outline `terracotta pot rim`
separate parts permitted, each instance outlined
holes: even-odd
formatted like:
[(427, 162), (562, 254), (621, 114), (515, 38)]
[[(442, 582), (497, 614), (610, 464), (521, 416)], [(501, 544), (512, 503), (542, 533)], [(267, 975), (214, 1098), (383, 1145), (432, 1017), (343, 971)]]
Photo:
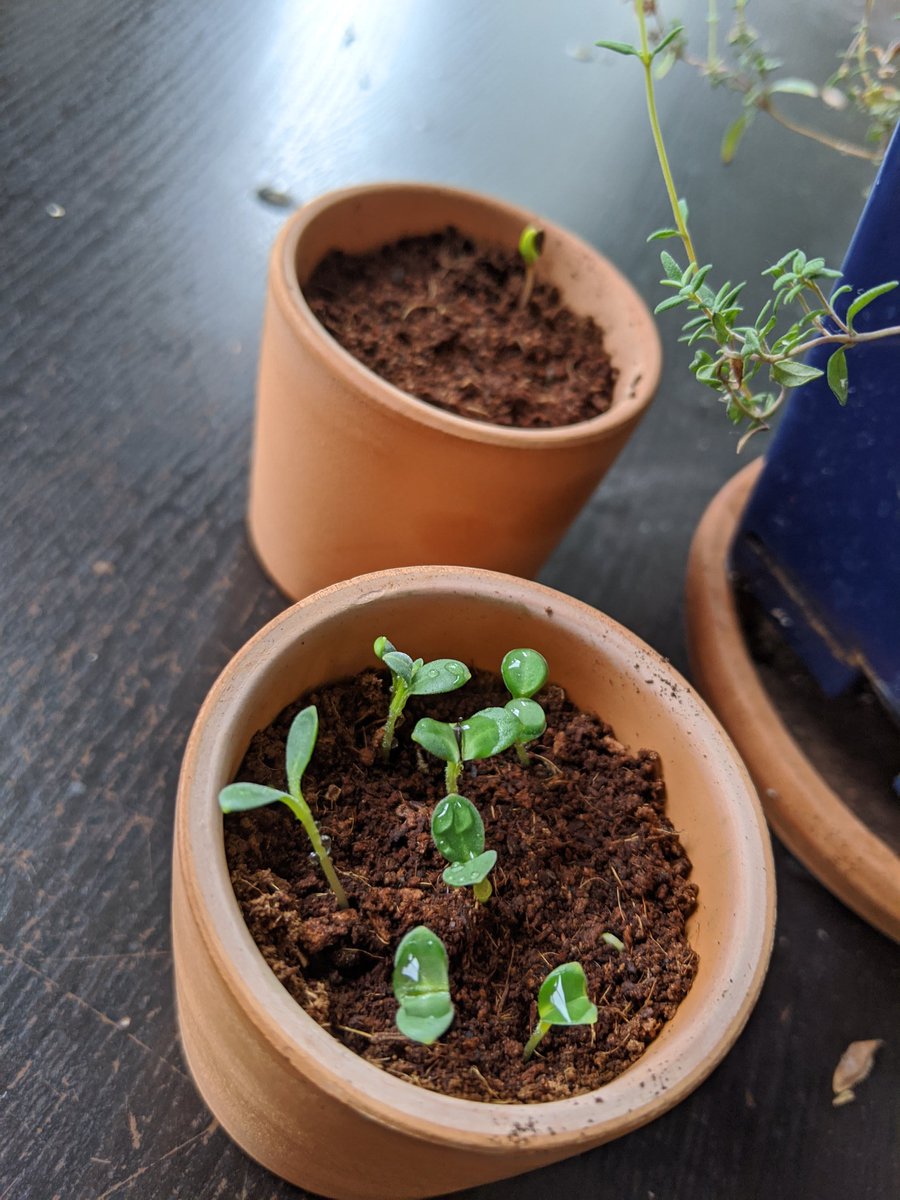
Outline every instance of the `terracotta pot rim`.
[(580, 238), (551, 221), (538, 218), (553, 237), (578, 247), (600, 265), (611, 283), (631, 300), (635, 312), (642, 325), (642, 374), (630, 385), (620, 372), (611, 409), (591, 419), (552, 429), (523, 429), (482, 422), (440, 409), (389, 383), (360, 362), (334, 339), (312, 313), (297, 279), (295, 265), (299, 241), (310, 224), (326, 209), (355, 199), (392, 191), (430, 196), (443, 195), (499, 210), (523, 225), (535, 219), (535, 214), (512, 204), (472, 190), (425, 182), (388, 181), (333, 190), (309, 201), (295, 212), (281, 229), (272, 250), (271, 288), (274, 298), (297, 338), (349, 387), (360, 391), (368, 403), (379, 404), (403, 420), (425, 425), (456, 438), (529, 451), (542, 447), (556, 448), (605, 440), (614, 430), (635, 420), (651, 402), (659, 381), (662, 363), (662, 346), (656, 325), (644, 302), (629, 280), (602, 254)]
[(689, 648), (694, 676), (738, 746), (756, 782), (767, 819), (778, 837), (818, 880), (853, 911), (893, 940), (900, 941), (900, 874), (897, 854), (846, 805), (820, 774), (793, 737), (767, 693), (744, 639), (729, 570), (730, 548), (744, 508), (764, 465), (761, 459), (750, 463), (725, 483), (707, 507), (695, 533), (690, 552), (686, 603)]
[[(199, 713), (186, 750), (179, 786), (175, 844), (187, 879), (187, 901), (215, 960), (235, 970), (221, 970), (245, 1014), (296, 1068), (315, 1075), (319, 1087), (373, 1121), (434, 1143), (488, 1152), (537, 1151), (618, 1137), (666, 1111), (696, 1087), (726, 1055), (749, 1017), (765, 978), (774, 932), (774, 872), (765, 821), (747, 773), (715, 718), (680, 675), (662, 658), (616, 622), (579, 601), (540, 585), (485, 570), (453, 567), (421, 567), (373, 573), (330, 586), (287, 609), (267, 625), (238, 652), (216, 681)], [(604, 628), (604, 637), (625, 645), (640, 670), (655, 670), (661, 687), (678, 689), (685, 712), (707, 718), (695, 740), (697, 752), (724, 756), (735, 783), (725, 820), (734, 823), (734, 836), (748, 845), (751, 865), (735, 879), (735, 910), (747, 914), (750, 929), (734, 930), (715, 965), (726, 1018), (724, 1033), (710, 1034), (707, 1021), (684, 1026), (679, 1039), (658, 1039), (630, 1069), (595, 1092), (545, 1103), (497, 1105), (445, 1096), (405, 1082), (364, 1061), (322, 1029), (281, 986), (252, 940), (235, 897), (226, 866), (220, 814), (213, 795), (202, 805), (187, 803), (199, 762), (217, 745), (227, 744), (227, 718), (245, 687), (275, 658), (277, 643), (290, 644), (336, 595), (364, 604), (366, 596), (414, 587), (421, 595), (446, 593), (454, 582), (477, 594), (554, 607), (554, 616), (587, 613)], [(214, 846), (211, 871), (201, 879), (191, 844)], [(218, 729), (210, 732), (212, 714), (221, 717)], [(609, 1124), (608, 1137), (598, 1138), (598, 1128)]]

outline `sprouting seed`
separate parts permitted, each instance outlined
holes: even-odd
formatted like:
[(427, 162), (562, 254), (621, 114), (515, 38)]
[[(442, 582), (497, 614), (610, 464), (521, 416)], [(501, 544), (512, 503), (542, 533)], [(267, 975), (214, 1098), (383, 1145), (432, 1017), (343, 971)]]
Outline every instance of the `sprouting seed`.
[(540, 988), (538, 998), (538, 1021), (523, 1051), (523, 1061), (528, 1061), (537, 1046), (553, 1026), (570, 1026), (595, 1023), (598, 1015), (596, 1007), (587, 996), (587, 983), (583, 969), (578, 962), (568, 962), (550, 971)]
[(286, 768), (288, 791), (284, 792), (260, 784), (245, 782), (232, 783), (219, 792), (219, 805), (224, 814), (251, 810), (278, 801), (288, 806), (303, 826), (339, 906), (346, 909), (349, 905), (347, 895), (337, 875), (309, 807), (302, 794), (301, 780), (310, 760), (318, 735), (318, 716), (315, 706), (308, 706), (299, 712), (290, 726), (286, 748)]
[(390, 670), (392, 679), (388, 717), (381, 736), (381, 753), (383, 761), (387, 762), (393, 742), (395, 726), (410, 696), (440, 694), (455, 690), (471, 679), (471, 673), (463, 663), (453, 659), (439, 659), (426, 663), (420, 658), (414, 660), (408, 655), (399, 651), (386, 637), (382, 636), (375, 640), (373, 648), (376, 655)]
[(399, 1031), (412, 1040), (428, 1045), (438, 1039), (450, 1026), (454, 1018), (454, 1009), (449, 991), (448, 956), (443, 943), (427, 926), (421, 925), (411, 930), (402, 938), (395, 953), (392, 983), (394, 993), (399, 1005), (395, 1020)]
[(544, 231), (535, 225), (529, 224), (522, 231), (518, 245), (518, 252), (525, 266), (525, 274), (518, 302), (519, 309), (525, 309), (530, 299), (534, 285), (536, 264), (543, 251), (545, 236)]

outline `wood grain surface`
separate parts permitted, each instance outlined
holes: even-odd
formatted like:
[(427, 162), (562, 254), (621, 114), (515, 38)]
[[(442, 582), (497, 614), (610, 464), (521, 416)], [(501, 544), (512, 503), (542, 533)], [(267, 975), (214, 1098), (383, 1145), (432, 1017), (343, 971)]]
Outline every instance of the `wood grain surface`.
[[(634, 61), (601, 58), (592, 41), (631, 36), (628, 6), (579, 0), (457, 0), (179, 4), (171, 0), (6, 0), (0, 44), (0, 316), (2, 373), (0, 507), (2, 825), (0, 829), (0, 1199), (5, 1200), (281, 1200), (302, 1195), (246, 1159), (210, 1119), (186, 1075), (175, 1036), (168, 926), (172, 810), (180, 753), (207, 687), (234, 651), (284, 604), (251, 557), (244, 531), (247, 463), (267, 250), (285, 213), (256, 195), (266, 185), (303, 201), (329, 188), (380, 178), (434, 179), (496, 193), (565, 224), (604, 250), (654, 303), (659, 265), (645, 234), (667, 221)], [(761, 1001), (737, 1047), (707, 1083), (667, 1117), (617, 1143), (528, 1177), (471, 1191), (469, 1200), (535, 1200), (563, 1194), (643, 1200), (877, 1200), (900, 1193), (896, 1124), (900, 965), (896, 948), (846, 910), (778, 848), (779, 924), (774, 962)], [(668, 362), (653, 410), (540, 578), (609, 612), (684, 669), (682, 578), (691, 532), (711, 495), (736, 468), (735, 439), (712, 396), (698, 395), (672, 318), (661, 318)], [(741, 280), (795, 244), (839, 262), (870, 176), (867, 169), (759, 120), (731, 169), (718, 164), (718, 141), (738, 102), (679, 67), (662, 84), (665, 122), (701, 254)], [(860, 7), (831, 0), (790, 7), (768, 0), (752, 6), (797, 74), (828, 75)], [(831, 1107), (830, 1075), (847, 1042), (882, 1037), (887, 1044), (853, 1105)], [(687, 0), (677, 7), (702, 42), (706, 4)], [(753, 281), (749, 308), (764, 294)]]

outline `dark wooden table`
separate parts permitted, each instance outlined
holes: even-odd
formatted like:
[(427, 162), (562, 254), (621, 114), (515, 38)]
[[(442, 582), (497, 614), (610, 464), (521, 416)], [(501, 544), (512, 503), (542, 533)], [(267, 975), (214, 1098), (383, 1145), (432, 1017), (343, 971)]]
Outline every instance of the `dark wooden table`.
[[(659, 265), (644, 235), (668, 219), (647, 133), (637, 64), (587, 50), (594, 38), (631, 35), (628, 6), (562, 1), (290, 3), (192, 5), (140, 0), (7, 0), (2, 41), (2, 473), (2, 825), (0, 850), (0, 1199), (9, 1200), (280, 1198), (301, 1195), (248, 1160), (210, 1119), (187, 1077), (175, 1036), (168, 923), (172, 810), (180, 757), (194, 715), (211, 681), (238, 647), (285, 604), (252, 559), (243, 524), (255, 364), (268, 248), (285, 212), (257, 198), (265, 185), (302, 200), (335, 186), (389, 177), (443, 180), (499, 194), (566, 224), (606, 251), (654, 303)], [(896, 948), (846, 910), (779, 848), (777, 945), (762, 999), (735, 1050), (698, 1092), (663, 1119), (617, 1143), (528, 1177), (474, 1190), (470, 1200), (532, 1200), (560, 1194), (645, 1199), (877, 1200), (900, 1193), (896, 1138), (899, 961)], [(662, 318), (668, 363), (654, 409), (541, 578), (607, 611), (686, 670), (681, 614), (682, 578), (690, 535), (708, 499), (736, 468), (735, 439), (716, 404), (691, 382), (674, 320)], [(666, 125), (702, 255), (742, 279), (797, 243), (839, 262), (870, 174), (866, 166), (801, 141), (761, 119), (729, 171), (718, 164), (718, 142), (737, 101), (678, 67), (661, 87)], [(827, 74), (859, 8), (830, 0), (797, 8), (760, 3), (796, 73)], [(848, 1041), (876, 1036), (888, 1043), (853, 1105), (831, 1107), (830, 1073)], [(705, 4), (679, 4), (702, 42)]]

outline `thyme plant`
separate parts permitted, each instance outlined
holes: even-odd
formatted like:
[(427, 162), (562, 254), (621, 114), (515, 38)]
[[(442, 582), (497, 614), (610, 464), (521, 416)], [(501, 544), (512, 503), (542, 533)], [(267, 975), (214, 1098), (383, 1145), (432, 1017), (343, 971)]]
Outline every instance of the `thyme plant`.
[[(753, 322), (747, 323), (739, 298), (745, 285), (726, 282), (716, 290), (707, 282), (713, 265), (700, 263), (689, 231), (687, 202), (678, 196), (659, 121), (654, 80), (654, 62), (682, 34), (681, 26), (672, 30), (650, 49), (644, 0), (634, 0), (640, 45), (601, 41), (597, 45), (623, 55), (637, 57), (642, 64), (649, 121), (675, 224), (652, 233), (649, 240), (679, 239), (687, 262), (681, 264), (665, 250), (661, 255), (664, 277), (661, 284), (674, 293), (656, 307), (657, 314), (680, 306), (687, 314), (681, 340), (690, 345), (712, 342), (712, 349), (697, 348), (690, 367), (698, 381), (716, 392), (724, 404), (727, 416), (735, 425), (747, 424), (738, 449), (755, 433), (769, 428), (768, 421), (783, 403), (789, 390), (824, 375), (839, 404), (846, 404), (849, 390), (847, 352), (861, 343), (900, 335), (900, 326), (858, 331), (853, 322), (863, 309), (896, 286), (898, 281), (884, 282), (855, 297), (841, 315), (834, 302), (852, 290), (847, 286), (839, 287), (828, 297), (826, 291), (841, 274), (826, 267), (823, 258), (810, 258), (800, 250), (790, 251), (762, 273), (772, 277), (773, 295)], [(799, 361), (810, 351), (825, 345), (833, 348), (824, 371)], [(778, 327), (785, 308), (795, 302), (800, 314), (786, 327)]]
[(311, 811), (302, 794), (301, 780), (310, 760), (318, 736), (318, 715), (315, 706), (308, 706), (299, 712), (290, 726), (286, 747), (286, 770), (288, 790), (284, 792), (259, 784), (243, 782), (231, 783), (219, 792), (219, 805), (224, 814), (251, 810), (277, 801), (285, 804), (300, 822), (307, 835), (340, 908), (347, 908), (349, 903), (345, 890), (338, 877), (320, 835)]

